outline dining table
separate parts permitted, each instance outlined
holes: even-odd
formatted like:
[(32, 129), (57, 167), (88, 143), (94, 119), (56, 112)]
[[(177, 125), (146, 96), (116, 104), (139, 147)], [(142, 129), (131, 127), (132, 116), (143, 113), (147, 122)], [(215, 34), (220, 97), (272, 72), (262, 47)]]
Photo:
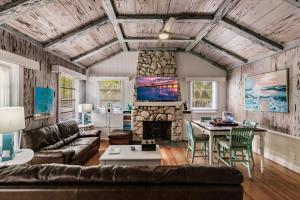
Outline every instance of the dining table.
[[(215, 164), (213, 162), (214, 140), (215, 136), (224, 136), (229, 135), (232, 128), (235, 127), (244, 127), (241, 122), (236, 124), (238, 125), (231, 126), (225, 125), (227, 126), (216, 126), (209, 123), (211, 122), (202, 122), (199, 120), (192, 120), (194, 127), (200, 129), (201, 132), (209, 136), (209, 164), (211, 165)], [(266, 132), (266, 130), (261, 128), (255, 128), (253, 134), (258, 136), (259, 138), (260, 159), (260, 170), (262, 174), (264, 171), (264, 139)]]

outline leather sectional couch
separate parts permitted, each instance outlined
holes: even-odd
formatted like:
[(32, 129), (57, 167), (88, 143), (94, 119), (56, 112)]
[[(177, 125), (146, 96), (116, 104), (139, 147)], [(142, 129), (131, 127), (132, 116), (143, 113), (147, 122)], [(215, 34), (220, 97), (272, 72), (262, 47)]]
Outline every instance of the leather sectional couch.
[(34, 157), (31, 164), (51, 163), (72, 164), (83, 164), (92, 156), (98, 151), (100, 144), (100, 135), (101, 131), (97, 130), (84, 131), (80, 132), (76, 121), (74, 120), (64, 122), (60, 123), (37, 129), (25, 132), (22, 137), (22, 148), (28, 148), (34, 150)]
[(110, 200), (122, 199), (127, 200), (187, 200), (185, 199), (194, 200), (243, 200), (243, 189), (241, 185), (243, 178), (242, 174), (238, 171), (232, 168), (226, 167), (188, 166), (174, 166), (140, 167), (100, 166), (86, 167), (70, 165), (48, 164), (46, 165), (28, 165), (0, 168), (0, 200), (7, 200), (15, 199), (22, 200), (45, 200), (49, 199), (64, 200), (93, 200), (97, 199)]

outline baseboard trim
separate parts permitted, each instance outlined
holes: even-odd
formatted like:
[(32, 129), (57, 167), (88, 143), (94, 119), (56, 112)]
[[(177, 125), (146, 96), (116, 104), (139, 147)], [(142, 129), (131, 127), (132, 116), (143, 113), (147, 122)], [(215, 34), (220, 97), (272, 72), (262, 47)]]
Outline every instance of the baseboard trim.
[[(274, 155), (270, 154), (269, 152), (265, 152), (264, 155), (264, 157), (282, 166), (299, 174), (300, 174), (300, 166), (298, 166), (294, 164), (287, 161), (286, 160)], [(255, 153), (260, 154), (259, 152), (259, 148), (255, 147), (254, 146), (253, 150)]]

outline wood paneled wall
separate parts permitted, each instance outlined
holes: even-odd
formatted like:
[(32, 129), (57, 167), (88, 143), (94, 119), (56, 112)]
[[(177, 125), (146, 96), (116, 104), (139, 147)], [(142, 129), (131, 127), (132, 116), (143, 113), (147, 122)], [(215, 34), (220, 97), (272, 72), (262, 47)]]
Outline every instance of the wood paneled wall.
[[(268, 129), (295, 136), (300, 136), (300, 47), (298, 47), (272, 56), (250, 64), (244, 65), (243, 67), (232, 70), (228, 75), (228, 110), (233, 111), (236, 118), (239, 121), (246, 119), (257, 121), (261, 127)], [(244, 110), (244, 83), (245, 77), (279, 70), (289, 68), (289, 113), (260, 112), (248, 111)]]
[(51, 65), (60, 65), (65, 67), (76, 71), (81, 73), (85, 73), (85, 70), (80, 68), (57, 57), (45, 51), (44, 50), (2, 30), (0, 30), (0, 49), (37, 61), (40, 63), (40, 71), (24, 68), (24, 102), (26, 121), (26, 130), (29, 130), (40, 127), (55, 123), (57, 120), (57, 94), (54, 96), (56, 97), (55, 104), (55, 112), (53, 116), (47, 119), (41, 120), (33, 120), (34, 106), (34, 87), (38, 86), (41, 87), (46, 87), (53, 88), (57, 92), (58, 83), (58, 79), (57, 74), (51, 72)]

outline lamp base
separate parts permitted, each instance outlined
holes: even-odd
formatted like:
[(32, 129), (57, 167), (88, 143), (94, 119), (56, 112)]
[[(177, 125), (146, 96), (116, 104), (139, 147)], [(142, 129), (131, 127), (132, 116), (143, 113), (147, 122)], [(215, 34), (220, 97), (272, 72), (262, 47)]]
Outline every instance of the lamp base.
[(13, 134), (11, 133), (5, 133), (3, 134), (3, 138), (2, 143), (3, 141), (2, 148), (2, 158), (1, 160), (2, 162), (12, 160), (14, 157), (14, 141)]

